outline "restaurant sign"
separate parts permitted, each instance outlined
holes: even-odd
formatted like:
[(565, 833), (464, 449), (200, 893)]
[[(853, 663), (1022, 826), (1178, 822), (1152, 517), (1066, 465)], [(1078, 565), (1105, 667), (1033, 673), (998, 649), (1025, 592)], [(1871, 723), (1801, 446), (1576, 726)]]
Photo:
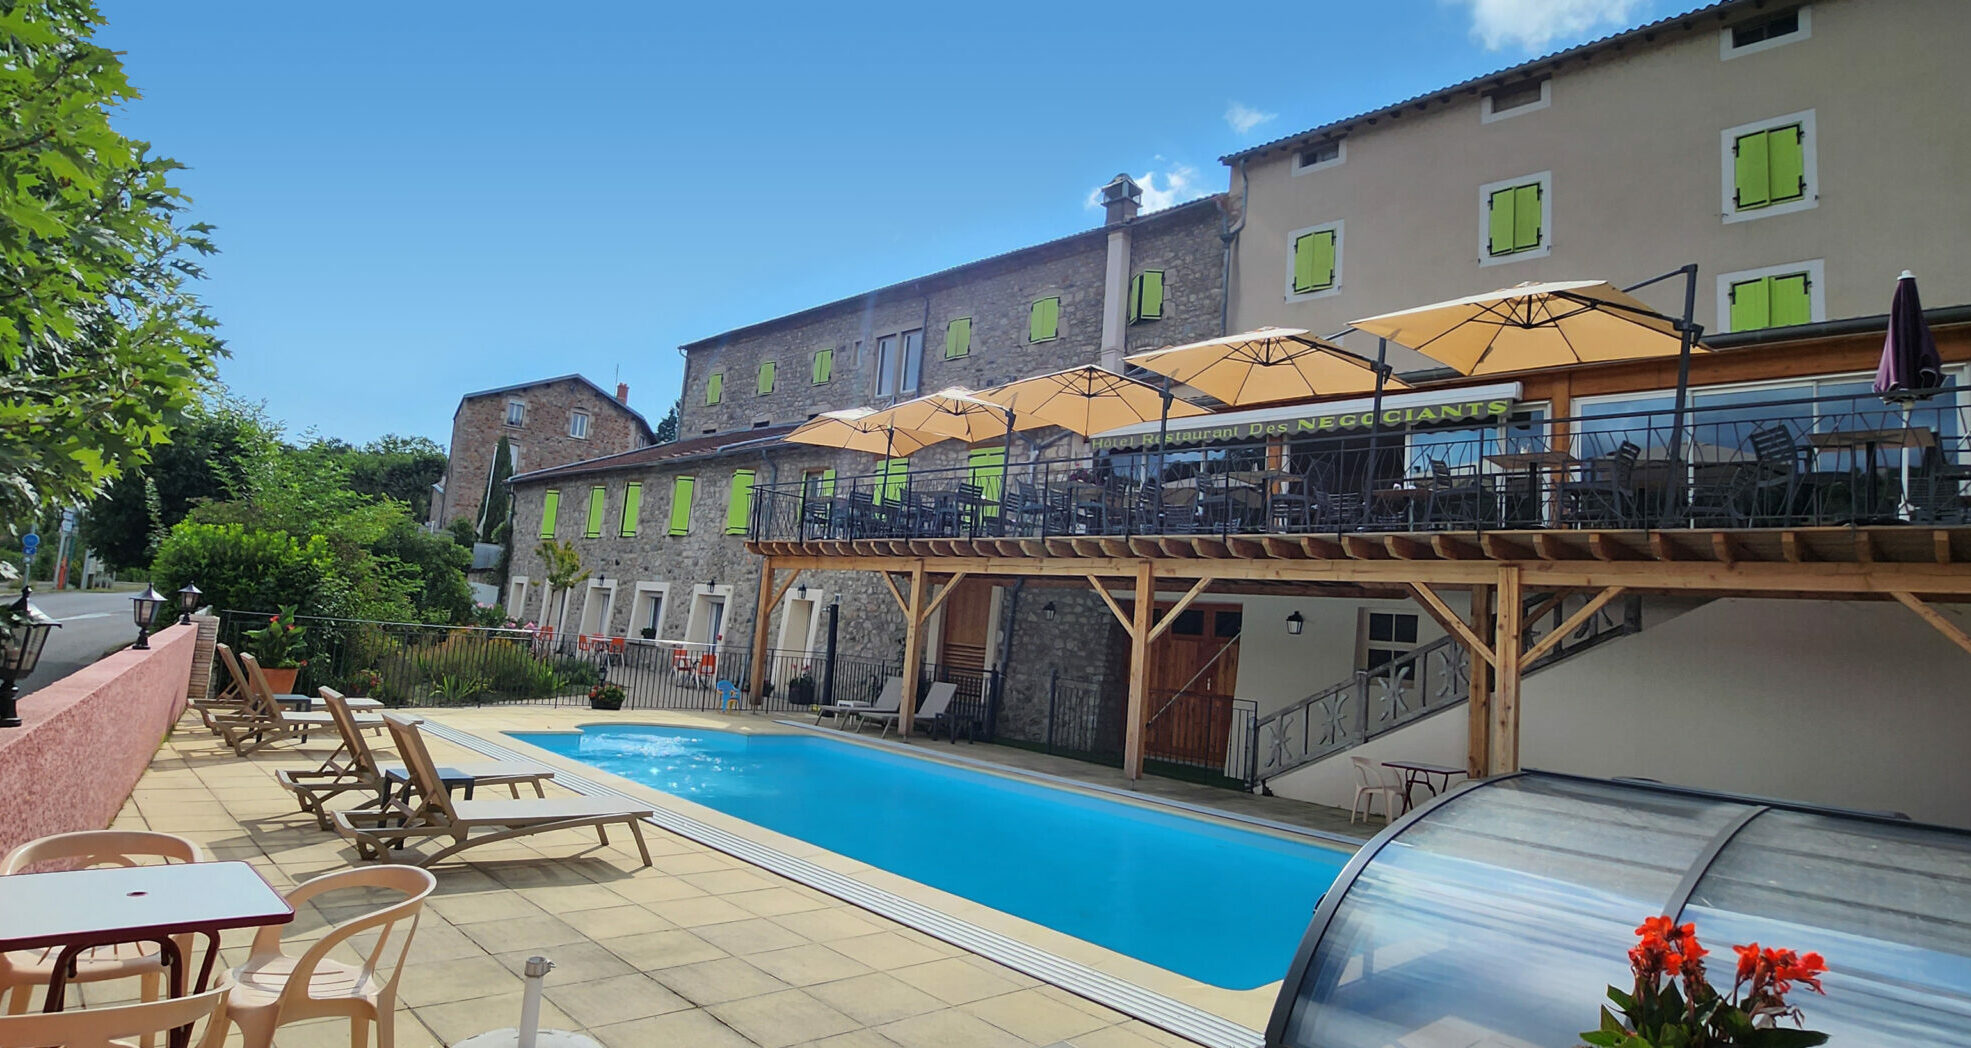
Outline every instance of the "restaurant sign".
[[(1256, 441), (1274, 437), (1301, 438), (1372, 428), (1376, 417), (1372, 409), (1245, 422), (1222, 426), (1174, 428), (1168, 433), (1169, 446), (1190, 445), (1234, 441)], [(1515, 403), (1512, 399), (1485, 399), (1434, 404), (1384, 408), (1380, 416), (1383, 429), (1400, 430), (1451, 423), (1478, 423), (1502, 419), (1509, 415)], [(1152, 432), (1098, 436), (1091, 439), (1092, 450), (1099, 452), (1139, 448), (1156, 448), (1159, 434)]]

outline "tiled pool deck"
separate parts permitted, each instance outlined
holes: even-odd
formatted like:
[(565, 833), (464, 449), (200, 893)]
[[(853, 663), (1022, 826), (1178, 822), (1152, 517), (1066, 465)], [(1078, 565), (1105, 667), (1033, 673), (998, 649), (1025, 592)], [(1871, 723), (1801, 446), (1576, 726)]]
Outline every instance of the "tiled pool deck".
[[(585, 1032), (612, 1048), (674, 1044), (717, 1046), (1052, 1046), (1126, 1048), (1191, 1042), (664, 829), (646, 827), (655, 868), (642, 868), (620, 830), (606, 847), (576, 830), (488, 846), (435, 869), (439, 884), (423, 916), (401, 983), (398, 1043), (405, 1048), (443, 1045), (516, 1021), (522, 983), (517, 973), (528, 955), (545, 954), (558, 965), (547, 981), (542, 1025)], [(334, 746), (325, 740), (276, 747), (239, 759), (188, 715), (158, 752), (115, 825), (175, 832), (199, 841), (213, 857), (250, 861), (279, 889), (355, 862), (353, 849), (300, 813), (273, 779), (280, 768), (312, 767)], [(503, 710), (447, 712), (441, 720), (468, 731), (549, 730), (618, 717), (650, 723), (672, 718), (563, 710)], [(1337, 829), (1324, 809), (1175, 783), (1158, 783), (1154, 791), (1191, 803), (1217, 802), (1247, 815)], [(958, 757), (1001, 759), (1030, 770), (1099, 782), (1116, 777), (1110, 770), (998, 747), (957, 747)], [(285, 1048), (347, 1044), (346, 1023), (320, 1020), (283, 1029), (275, 1042)], [(334, 907), (306, 906), (287, 935), (305, 940), (366, 907), (341, 901)], [(136, 984), (129, 980), (84, 988), (90, 1004), (127, 996)], [(226, 963), (243, 960), (247, 933), (227, 935)], [(451, 742), (430, 739), (439, 761), (467, 757)]]

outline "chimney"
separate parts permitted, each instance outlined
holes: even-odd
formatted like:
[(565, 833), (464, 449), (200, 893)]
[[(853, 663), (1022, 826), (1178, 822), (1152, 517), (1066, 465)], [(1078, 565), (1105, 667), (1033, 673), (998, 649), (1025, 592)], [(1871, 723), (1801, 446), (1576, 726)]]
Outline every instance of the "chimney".
[(615, 395), (618, 402), (627, 405), (629, 394), (629, 388), (627, 383), (618, 382)]
[(1143, 189), (1126, 173), (1120, 173), (1100, 190), (1100, 198), (1106, 210), (1106, 224), (1113, 226), (1128, 222), (1139, 214)]

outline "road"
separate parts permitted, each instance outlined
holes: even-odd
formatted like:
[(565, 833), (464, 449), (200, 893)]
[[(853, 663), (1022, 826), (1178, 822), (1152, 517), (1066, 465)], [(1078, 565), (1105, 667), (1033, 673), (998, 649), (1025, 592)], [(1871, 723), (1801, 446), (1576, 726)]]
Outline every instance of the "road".
[(36, 606), (62, 623), (62, 628), (51, 630), (36, 671), (20, 684), (23, 696), (92, 663), (115, 647), (135, 641), (135, 628), (132, 622), (131, 592), (126, 590), (45, 592), (38, 589), (31, 599)]

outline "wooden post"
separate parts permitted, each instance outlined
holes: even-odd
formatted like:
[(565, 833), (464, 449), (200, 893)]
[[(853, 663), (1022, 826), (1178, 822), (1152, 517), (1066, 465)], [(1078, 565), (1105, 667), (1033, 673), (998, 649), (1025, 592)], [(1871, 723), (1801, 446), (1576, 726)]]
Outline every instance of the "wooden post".
[(1501, 567), (1497, 592), (1496, 637), (1493, 649), (1495, 655), (1492, 703), (1491, 735), (1489, 745), (1489, 772), (1494, 775), (1516, 772), (1519, 768), (1521, 667), (1523, 650), (1523, 623), (1520, 612), (1523, 601), (1521, 570), (1518, 566)]
[[(1469, 668), (1467, 774), (1473, 780), (1490, 775), (1491, 666), (1478, 651), (1467, 645)], [(1470, 587), (1470, 607), (1473, 631), (1481, 637), (1494, 634), (1491, 603), (1491, 587), (1479, 585)]]
[(763, 700), (769, 621), (777, 595), (774, 591), (775, 567), (771, 556), (762, 558), (762, 569), (757, 600), (747, 690), (749, 701), (758, 705)]
[(923, 640), (920, 633), (924, 612), (927, 583), (925, 562), (920, 559), (913, 563), (911, 571), (911, 588), (905, 613), (906, 623), (905, 649), (903, 663), (903, 683), (899, 722), (902, 737), (906, 740), (911, 739), (919, 676), (921, 672)]
[(1140, 563), (1136, 574), (1135, 597), (1130, 634), (1131, 643), (1127, 698), (1124, 768), (1126, 777), (1133, 781), (1141, 778), (1143, 761), (1147, 711), (1147, 660), (1155, 603), (1155, 584), (1151, 561), (1145, 560)]

